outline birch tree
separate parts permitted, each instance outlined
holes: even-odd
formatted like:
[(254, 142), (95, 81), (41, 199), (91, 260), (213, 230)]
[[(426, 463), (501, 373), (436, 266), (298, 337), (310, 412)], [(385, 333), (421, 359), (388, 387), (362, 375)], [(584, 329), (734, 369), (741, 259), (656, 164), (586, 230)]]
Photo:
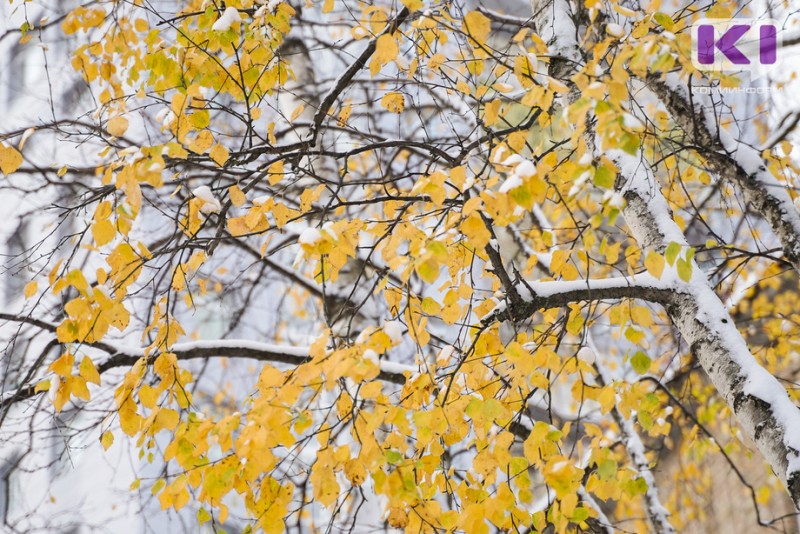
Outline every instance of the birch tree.
[[(419, 0), (383, 1), (194, 0), (77, 2), (62, 13), (44, 3), (11, 1), (14, 25), (0, 40), (39, 48), (45, 108), (16, 107), (0, 133), (0, 166), (8, 239), (3, 271), (7, 305), (0, 315), (3, 368), (0, 431), (10, 481), (70, 460), (79, 448), (98, 455), (128, 451), (137, 473), (123, 485), (191, 532), (404, 529), (409, 532), (676, 532), (702, 523), (711, 458), (734, 472), (756, 524), (733, 528), (792, 528), (800, 501), (800, 412), (797, 405), (800, 247), (795, 129), (799, 115), (781, 90), (793, 87), (792, 51), (800, 31), (783, 4), (537, 0), (517, 6)], [(735, 16), (779, 20), (785, 69), (757, 83), (745, 76), (705, 72), (692, 63), (691, 26), (701, 19)], [(3, 525), (13, 532), (81, 525), (86, 509), (58, 519), (17, 499), (7, 483)], [(55, 65), (68, 63), (77, 83), (53, 75)], [(63, 105), (70, 90), (82, 104)], [(755, 86), (771, 89), (743, 98)]]

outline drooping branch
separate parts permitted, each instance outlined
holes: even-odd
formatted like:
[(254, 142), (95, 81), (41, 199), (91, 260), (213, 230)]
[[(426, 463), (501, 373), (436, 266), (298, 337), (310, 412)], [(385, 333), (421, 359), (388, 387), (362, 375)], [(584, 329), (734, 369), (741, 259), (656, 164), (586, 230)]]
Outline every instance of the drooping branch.
[[(269, 344), (248, 340), (216, 340), (181, 343), (173, 345), (169, 352), (175, 354), (178, 360), (186, 360), (219, 357), (243, 358), (266, 362), (279, 363), (298, 366), (311, 361), (310, 347)], [(145, 356), (144, 348), (118, 346), (105, 342), (87, 345), (110, 353), (108, 358), (98, 362), (97, 368), (100, 375), (114, 368), (133, 366), (139, 359)], [(377, 378), (383, 381), (400, 385), (406, 384), (407, 374), (419, 372), (416, 367), (382, 360), (379, 364), (380, 370)], [(35, 384), (27, 384), (14, 391), (7, 394), (0, 401), (0, 409), (4, 409), (13, 403), (33, 397), (38, 394)]]

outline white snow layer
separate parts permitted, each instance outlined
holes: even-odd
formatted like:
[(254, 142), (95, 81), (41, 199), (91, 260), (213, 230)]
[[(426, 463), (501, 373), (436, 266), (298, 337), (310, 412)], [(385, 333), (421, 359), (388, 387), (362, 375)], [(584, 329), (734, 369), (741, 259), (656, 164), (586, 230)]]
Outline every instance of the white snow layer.
[(239, 11), (233, 7), (228, 7), (223, 13), (220, 17), (212, 26), (212, 30), (222, 32), (226, 31), (236, 22), (240, 19)]

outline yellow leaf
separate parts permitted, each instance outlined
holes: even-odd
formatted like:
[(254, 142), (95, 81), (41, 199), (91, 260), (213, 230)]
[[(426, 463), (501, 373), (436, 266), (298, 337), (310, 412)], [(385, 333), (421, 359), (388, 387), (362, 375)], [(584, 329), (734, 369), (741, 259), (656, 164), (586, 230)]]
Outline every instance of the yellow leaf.
[(282, 161), (277, 161), (269, 166), (268, 171), (269, 177), (269, 181), (270, 185), (274, 185), (280, 182), (283, 178), (285, 173), (283, 163)]
[(234, 206), (238, 207), (242, 205), (246, 202), (246, 197), (242, 190), (236, 185), (232, 185), (228, 190), (231, 201)]
[(402, 94), (395, 92), (390, 92), (383, 96), (381, 100), (381, 105), (390, 112), (399, 114), (403, 111), (404, 107), (404, 98)]
[(484, 248), (489, 242), (491, 238), (491, 235), (483, 221), (477, 213), (473, 212), (469, 217), (461, 223), (460, 228), (463, 233), (468, 237), (471, 245), (478, 249)]
[(30, 298), (37, 293), (38, 285), (38, 281), (30, 281), (24, 288), (24, 294), (26, 299)]
[(647, 270), (650, 274), (656, 278), (660, 279), (662, 275), (665, 265), (665, 261), (664, 257), (660, 254), (654, 251), (650, 251), (647, 256), (645, 260), (645, 266)]
[(201, 154), (210, 148), (214, 143), (214, 139), (212, 134), (208, 130), (204, 130), (199, 132), (196, 138), (192, 143), (189, 148), (194, 152)]
[(334, 7), (334, 0), (324, 0), (324, 2), (322, 8), (322, 12), (324, 13), (328, 13), (332, 11)]
[(36, 393), (49, 390), (51, 385), (49, 379), (48, 379), (40, 381), (36, 385), (34, 391)]
[(373, 76), (379, 72), (381, 67), (391, 61), (397, 58), (399, 52), (399, 48), (396, 40), (391, 34), (383, 34), (378, 37), (376, 44), (376, 51), (370, 66), (370, 71)]
[(485, 43), (491, 28), (490, 20), (478, 11), (471, 11), (464, 16), (463, 30), (474, 39), (477, 43), (481, 44)]
[(416, 270), (417, 272), (423, 280), (428, 283), (434, 283), (438, 279), (439, 275), (439, 265), (435, 261), (431, 260), (427, 260), (417, 265)]
[(412, 12), (416, 11), (420, 9), (424, 6), (422, 0), (401, 0), (404, 5)]
[(291, 115), (289, 120), (290, 122), (294, 122), (303, 112), (305, 110), (305, 106), (303, 104), (299, 104), (293, 111)]
[(93, 224), (91, 229), (93, 238), (98, 247), (102, 246), (112, 241), (116, 233), (115, 225), (108, 220), (100, 220)]
[(343, 108), (342, 108), (339, 114), (338, 119), (338, 123), (340, 127), (345, 127), (350, 116), (352, 111), (352, 105), (348, 104)]
[(109, 120), (107, 124), (107, 130), (112, 136), (117, 137), (123, 136), (128, 128), (129, 123), (127, 119), (121, 116), (117, 116)]
[(197, 513), (197, 520), (199, 524), (202, 524), (207, 522), (211, 520), (212, 519), (210, 514), (204, 508), (200, 508)]
[(439, 69), (443, 63), (447, 60), (446, 56), (440, 53), (436, 53), (428, 59), (427, 65), (429, 69), (435, 71)]
[(216, 144), (210, 149), (209, 156), (221, 167), (225, 164), (228, 159), (229, 155), (229, 151), (221, 144)]
[(79, 372), (82, 377), (87, 381), (95, 384), (99, 386), (101, 382), (100, 375), (90, 358), (84, 356), (79, 366)]
[(247, 217), (244, 216), (228, 219), (227, 224), (227, 228), (232, 236), (236, 237), (251, 233), (251, 229), (249, 227), (246, 222)]
[(104, 450), (108, 450), (108, 448), (112, 445), (114, 441), (114, 437), (111, 432), (107, 431), (102, 434), (100, 440)]
[(21, 165), (23, 161), (22, 155), (13, 147), (0, 144), (0, 171), (6, 176), (16, 171)]
[(362, 462), (356, 459), (351, 459), (345, 463), (344, 470), (346, 478), (355, 486), (361, 484), (366, 479), (366, 470)]
[(61, 357), (56, 360), (49, 366), (49, 370), (63, 377), (71, 376), (74, 357), (71, 353), (64, 353)]
[(484, 110), (484, 123), (488, 126), (492, 126), (497, 122), (502, 103), (501, 99), (495, 99), (485, 105)]
[(143, 406), (151, 409), (155, 407), (159, 396), (159, 392), (154, 388), (146, 384), (142, 385), (138, 393), (138, 397)]

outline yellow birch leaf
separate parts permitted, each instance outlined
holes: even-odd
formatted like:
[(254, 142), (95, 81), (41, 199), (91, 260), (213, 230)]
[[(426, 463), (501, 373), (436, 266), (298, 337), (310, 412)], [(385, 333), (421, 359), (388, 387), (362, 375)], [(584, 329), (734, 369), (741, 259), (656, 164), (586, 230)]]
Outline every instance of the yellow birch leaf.
[(416, 11), (420, 9), (424, 6), (422, 0), (401, 0), (404, 5), (412, 12)]
[(236, 185), (232, 185), (228, 190), (231, 201), (234, 206), (238, 207), (242, 205), (246, 202), (246, 197), (242, 190)]
[(104, 450), (108, 450), (113, 443), (114, 442), (114, 438), (113, 434), (109, 431), (102, 433), (100, 440)]
[(497, 122), (502, 103), (502, 100), (496, 99), (485, 105), (484, 110), (484, 123), (488, 126), (492, 126)]
[(85, 356), (84, 356), (79, 366), (79, 371), (80, 375), (87, 381), (95, 384), (100, 386), (101, 380), (100, 375), (91, 359)]
[(22, 155), (13, 147), (0, 144), (0, 171), (6, 176), (16, 171), (21, 165), (23, 161)]
[(345, 127), (350, 116), (352, 112), (352, 105), (348, 104), (343, 108), (342, 108), (339, 114), (338, 119), (338, 123), (340, 127)]
[(428, 59), (427, 65), (430, 70), (436, 71), (440, 68), (443, 63), (447, 60), (446, 56), (440, 53), (436, 53)]
[(123, 135), (127, 131), (129, 123), (127, 119), (121, 116), (117, 116), (109, 120), (107, 124), (107, 130), (111, 135), (115, 137), (119, 137)]
[(207, 130), (203, 130), (197, 134), (196, 138), (189, 147), (189, 149), (196, 153), (201, 154), (210, 148), (214, 143), (214, 139), (212, 134)]
[(231, 235), (236, 237), (248, 234), (252, 231), (246, 222), (246, 216), (241, 216), (243, 217), (239, 217), (228, 219), (227, 224), (227, 228)]
[(98, 247), (105, 245), (113, 240), (116, 233), (114, 224), (107, 220), (100, 220), (93, 224), (91, 229), (93, 238)]
[(370, 71), (373, 76), (377, 74), (382, 66), (397, 58), (399, 52), (399, 48), (396, 40), (391, 34), (381, 34), (376, 41), (376, 51), (370, 64)]
[(63, 377), (66, 377), (71, 375), (74, 360), (74, 356), (70, 353), (65, 353), (56, 360), (49, 366), (49, 370)]
[(24, 288), (24, 294), (26, 299), (30, 298), (36, 294), (38, 289), (38, 281), (30, 281)]
[(208, 155), (221, 167), (225, 164), (228, 159), (229, 155), (229, 151), (223, 145), (218, 143), (212, 147)]
[(485, 43), (487, 37), (491, 29), (491, 24), (489, 19), (478, 11), (471, 11), (464, 16), (463, 30), (478, 43), (481, 44)]
[(660, 279), (664, 270), (665, 262), (664, 256), (654, 251), (650, 251), (647, 256), (645, 260), (645, 266), (647, 270), (650, 274), (656, 278)]
[(269, 166), (268, 171), (269, 177), (269, 181), (270, 185), (274, 185), (280, 182), (283, 178), (285, 173), (284, 170), (284, 166), (282, 161), (277, 161)]
[(299, 104), (293, 111), (291, 115), (289, 120), (290, 122), (294, 122), (303, 112), (305, 110), (305, 106), (303, 104)]
[(462, 222), (460, 226), (461, 231), (467, 236), (471, 244), (477, 249), (482, 249), (489, 243), (491, 236), (480, 216), (474, 212)]
[(404, 107), (404, 98), (402, 94), (395, 92), (390, 92), (383, 96), (381, 100), (381, 105), (390, 112), (399, 114), (403, 111)]

